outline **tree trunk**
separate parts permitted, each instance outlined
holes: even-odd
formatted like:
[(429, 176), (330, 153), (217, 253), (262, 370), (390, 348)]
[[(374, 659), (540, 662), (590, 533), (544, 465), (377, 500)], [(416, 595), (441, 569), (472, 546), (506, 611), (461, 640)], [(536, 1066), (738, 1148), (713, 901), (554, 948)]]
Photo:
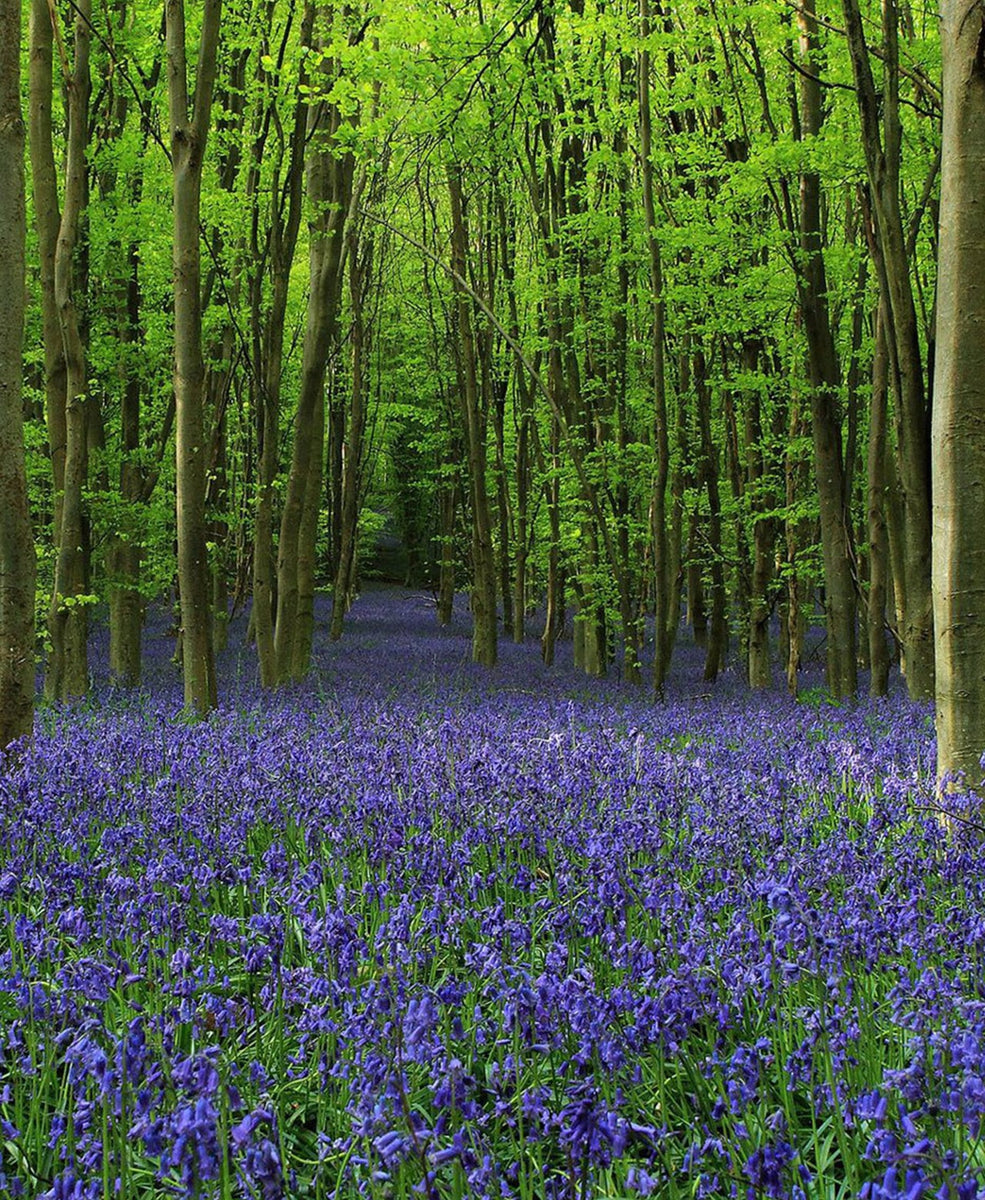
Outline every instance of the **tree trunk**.
[(366, 376), (366, 332), (364, 312), (367, 284), (372, 268), (372, 237), (367, 235), (363, 249), (353, 228), (348, 233), (349, 241), (348, 262), (351, 320), (350, 344), (351, 348), (351, 396), (347, 430), (343, 448), (340, 535), (337, 567), (334, 581), (333, 604), (330, 635), (332, 640), (338, 640), (342, 633), (344, 617), (350, 606), (355, 582), (355, 559), (362, 474), (363, 445), (367, 414), (366, 395), (368, 383)]
[(471, 299), (462, 285), (467, 276), (467, 257), (468, 235), (465, 223), (459, 168), (451, 166), (447, 175), (452, 224), (452, 265), (461, 360), (460, 400), (467, 441), (472, 521), (473, 583), (471, 597), (473, 620), (472, 660), (489, 667), (495, 666), (497, 655), (496, 596), (496, 577), (489, 500), (486, 481), (487, 416), (480, 403), (475, 342), (471, 316)]
[(933, 514), (933, 588), (936, 635), (937, 773), (942, 785), (953, 776), (963, 777), (964, 786), (985, 798), (985, 781), (981, 761), (985, 747), (985, 520), (985, 296), (985, 206), (981, 201), (985, 174), (985, 13), (965, 0), (942, 0), (943, 116), (939, 270), (933, 424), (934, 499)]
[(61, 515), (65, 476), (66, 440), (66, 366), (64, 349), (55, 296), (55, 259), (60, 221), (52, 132), (52, 48), (53, 38), (51, 10), (46, 0), (32, 0), (30, 14), (30, 159), (35, 227), (37, 232), (44, 352), (45, 413), (54, 492), (53, 505), (52, 539), (56, 552), (61, 540)]
[(201, 182), (215, 76), (221, 0), (205, 0), (192, 112), (189, 106), (184, 0), (166, 0), (167, 65), (173, 184), (173, 239), (175, 340), (174, 385), (176, 416), (176, 488), (178, 563), (181, 615), (181, 635), (185, 706), (203, 715), (217, 705), (217, 688), (212, 638), (205, 504), (206, 496), (206, 455), (204, 421), (205, 370), (202, 343), (201, 272), (199, 231)]
[(726, 599), (717, 454), (711, 431), (711, 394), (703, 351), (698, 350), (694, 357), (694, 370), (703, 472), (709, 501), (708, 532), (712, 597), (712, 610), (703, 677), (706, 682), (714, 681), (724, 664), (727, 640)]
[[(123, 530), (114, 537), (108, 552), (108, 563), (112, 580), (109, 597), (110, 611), (110, 677), (126, 686), (134, 687), (139, 683), (141, 670), (141, 640), (144, 606), (139, 589), (141, 550), (139, 542), (132, 531)], [(138, 372), (130, 371), (122, 382), (121, 411), (121, 432), (120, 499), (132, 513), (142, 502), (143, 477), (139, 462), (141, 401), (141, 380)], [(139, 256), (137, 245), (131, 244), (128, 251), (127, 305), (121, 338), (135, 351), (139, 336), (140, 309)]]
[[(301, 677), (307, 669), (311, 630), (306, 621), (307, 647), (303, 636), (299, 638), (299, 616), (302, 592), (307, 590), (307, 566), (314, 556), (312, 537), (317, 528), (317, 514), (320, 509), (324, 426), (324, 385), (327, 360), (336, 333), (345, 222), (350, 208), (354, 161), (351, 153), (337, 153), (334, 141), (342, 120), (337, 109), (326, 100), (309, 110), (308, 194), (314, 209), (310, 240), (310, 286), (291, 464), (287, 480), (277, 556), (277, 609), (275, 627), (275, 651), (278, 683)], [(317, 41), (328, 46), (332, 31), (322, 30)], [(333, 66), (326, 58), (320, 71), (328, 77)]]
[[(455, 532), (458, 490), (457, 482), (453, 475), (443, 474), (443, 481), (439, 491), (440, 522), (439, 575), (437, 603), (437, 617), (439, 625), (447, 626), (452, 619), (455, 590)], [(451, 462), (445, 465), (449, 473), (453, 467)]]
[(885, 302), (886, 335), (891, 342), (897, 397), (897, 438), (904, 513), (903, 550), (907, 602), (902, 633), (907, 649), (907, 686), (913, 699), (931, 699), (934, 691), (934, 656), (933, 617), (930, 578), (931, 548), (929, 419), (920, 342), (900, 200), (900, 167), (902, 140), (899, 110), (898, 9), (895, 0), (883, 0), (883, 78), (878, 92), (872, 73), (858, 0), (842, 0), (853, 68), (867, 170), (871, 190), (880, 291)]
[[(748, 672), (750, 687), (754, 689), (768, 688), (771, 682), (769, 635), (770, 604), (769, 590), (772, 579), (775, 530), (773, 518), (768, 515), (775, 505), (774, 497), (769, 494), (764, 459), (760, 393), (754, 382), (748, 389), (745, 410), (745, 452), (752, 527), (752, 562), (749, 617)], [(749, 374), (757, 369), (758, 349), (754, 342), (747, 342), (743, 350), (743, 372)]]
[(515, 456), (516, 500), (516, 517), (513, 590), (513, 639), (516, 644), (523, 644), (525, 634), (527, 595), (527, 564), (529, 529), (530, 473), (530, 425), (533, 418), (530, 390), (525, 373), (520, 369), (517, 374), (517, 385), (519, 401), (519, 413)]
[[(274, 193), (278, 201), (271, 203), (268, 243), (272, 292), (262, 340), (262, 365), (255, 373), (261, 388), (258, 422), (259, 456), (253, 558), (253, 594), (252, 619), (256, 642), (261, 685), (269, 688), (278, 681), (274, 637), (274, 615), (276, 604), (276, 580), (273, 550), (274, 500), (279, 463), (278, 447), (284, 329), (289, 293), (289, 284), (303, 208), (304, 150), (308, 119), (308, 100), (301, 88), (307, 86), (307, 72), (302, 72), (295, 106), (287, 173), (282, 194)], [(300, 41), (305, 50), (310, 49), (314, 10), (312, 2), (305, 5)], [(253, 307), (258, 320), (262, 293), (263, 276), (258, 275), (253, 282), (256, 297)]]
[(647, 44), (650, 32), (650, 13), (648, 0), (641, 0), (639, 9), (641, 46), (637, 61), (641, 169), (652, 310), (650, 326), (650, 365), (653, 400), (654, 476), (650, 497), (649, 515), (654, 564), (655, 638), (653, 682), (655, 692), (661, 696), (669, 669), (673, 644), (671, 629), (675, 629), (680, 614), (671, 614), (673, 579), (667, 532), (666, 500), (670, 463), (664, 344), (665, 304), (663, 294), (663, 272), (660, 248), (657, 236), (653, 179), (650, 89), (650, 56)]
[(4, 507), (0, 525), (0, 749), (32, 733), (34, 709), (34, 643), (35, 557), (26, 484), (22, 397), (25, 302), (25, 230), (24, 129), (20, 101), (21, 0), (0, 0), (0, 26), (5, 32), (0, 44), (0, 277), (4, 282), (3, 298), (0, 302), (0, 501)]
[(794, 457), (792, 448), (806, 433), (799, 396), (791, 399), (789, 410), (788, 447), (785, 459), (785, 497), (787, 513), (785, 523), (786, 574), (787, 578), (785, 616), (782, 627), (786, 652), (785, 659), (787, 689), (791, 696), (797, 697), (799, 687), (798, 676), (802, 654), (804, 634), (803, 603), (807, 590), (801, 577), (800, 548), (807, 540), (806, 519), (794, 515), (798, 501), (806, 490), (807, 464)]
[[(834, 698), (852, 698), (858, 685), (855, 643), (855, 606), (850, 537), (844, 502), (844, 476), (838, 398), (840, 374), (829, 315), (820, 208), (820, 178), (816, 172), (806, 170), (800, 178), (800, 227), (803, 264), (798, 277), (801, 311), (808, 348), (816, 483), (819, 497), (826, 605), (827, 641), (827, 685)], [(798, 76), (803, 136), (816, 137), (822, 126), (823, 114), (816, 60), (817, 24), (813, 0), (804, 0), (797, 17), (800, 32), (801, 62)]]
[[(560, 433), (557, 419), (551, 421), (551, 465), (549, 474), (541, 454), (540, 470), (543, 477), (548, 512), (549, 530), (545, 620), (541, 641), (542, 658), (546, 666), (553, 665), (557, 641), (564, 623), (564, 584), (560, 561), (560, 455), (559, 451)], [(536, 435), (536, 423), (531, 426)]]
[(885, 304), (884, 300), (877, 311), (875, 351), (872, 369), (872, 393), (868, 455), (867, 517), (869, 550), (869, 585), (867, 618), (870, 668), (870, 694), (875, 697), (887, 695), (890, 660), (885, 632), (887, 593), (888, 554), (885, 508), (887, 440), (886, 436), (889, 360), (885, 322)]
[(88, 473), (88, 404), (85, 354), (76, 299), (75, 256), (80, 223), (87, 199), (87, 149), (90, 82), (89, 56), (91, 0), (80, 0), (74, 23), (74, 68), (69, 84), (68, 142), (66, 160), (64, 205), (59, 228), (54, 263), (54, 294), (66, 367), (66, 450), (63, 500), (53, 588), (48, 624), (51, 647), (44, 688), (49, 699), (60, 701), (85, 694), (88, 687), (87, 635), (88, 631), (88, 539), (85, 527), (84, 496)]

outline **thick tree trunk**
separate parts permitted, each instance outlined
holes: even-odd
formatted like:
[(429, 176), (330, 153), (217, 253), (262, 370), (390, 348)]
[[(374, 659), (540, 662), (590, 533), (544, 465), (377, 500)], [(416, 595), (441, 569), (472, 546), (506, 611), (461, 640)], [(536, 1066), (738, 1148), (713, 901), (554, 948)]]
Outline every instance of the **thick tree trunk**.
[(76, 299), (76, 249), (81, 218), (86, 204), (88, 186), (86, 158), (90, 85), (90, 0), (80, 0), (74, 25), (74, 68), (69, 84), (68, 140), (65, 175), (65, 195), (54, 260), (54, 295), (66, 367), (66, 451), (63, 499), (52, 596), (48, 625), (51, 647), (44, 686), (49, 699), (61, 700), (84, 695), (88, 687), (87, 635), (88, 631), (88, 543), (84, 511), (84, 494), (88, 473), (88, 404), (85, 354)]
[(34, 641), (35, 557), (26, 484), (22, 398), (25, 301), (25, 228), (24, 129), (20, 101), (21, 6), (19, 0), (0, 0), (0, 28), (5, 32), (0, 44), (0, 277), (4, 282), (0, 311), (0, 503), (4, 508), (0, 524), (0, 749), (32, 733), (34, 709)]
[(480, 403), (475, 342), (471, 314), (471, 299), (462, 285), (467, 276), (467, 256), (468, 236), (463, 208), (460, 171), (454, 166), (449, 168), (447, 176), (452, 225), (451, 246), (457, 322), (461, 361), (460, 400), (467, 441), (472, 523), (472, 549), (473, 583), (471, 597), (473, 620), (472, 660), (490, 667), (495, 665), (497, 657), (496, 578), (491, 516), (486, 480), (487, 416)]
[(985, 798), (982, 759), (985, 748), (985, 537), (985, 319), (985, 206), (982, 202), (985, 162), (985, 13), (965, 0), (942, 0), (943, 122), (939, 269), (933, 429), (934, 493), (933, 514), (933, 588), (936, 635), (937, 763), (939, 781), (962, 775), (965, 786)]
[(174, 386), (176, 414), (176, 489), (178, 566), (181, 612), (181, 636), (185, 707), (202, 715), (217, 705), (217, 693), (210, 606), (210, 588), (205, 511), (206, 489), (206, 453), (204, 423), (205, 370), (202, 343), (201, 272), (199, 229), (201, 183), (215, 76), (221, 0), (205, 0), (193, 106), (190, 117), (185, 39), (186, 34), (184, 0), (166, 0), (167, 65), (173, 184), (173, 243), (175, 339)]

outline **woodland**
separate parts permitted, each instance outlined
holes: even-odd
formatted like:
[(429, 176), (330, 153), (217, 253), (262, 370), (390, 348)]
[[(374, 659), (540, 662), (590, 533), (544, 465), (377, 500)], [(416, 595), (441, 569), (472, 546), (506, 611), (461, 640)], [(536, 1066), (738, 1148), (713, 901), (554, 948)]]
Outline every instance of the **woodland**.
[[(91, 680), (86, 634), (94, 617), (109, 620), (111, 676), (127, 687), (141, 681), (141, 630), (149, 602), (177, 600), (186, 704), (203, 714), (217, 703), (215, 661), (230, 615), (247, 604), (262, 686), (303, 679), (311, 658), (315, 591), (333, 595), (329, 636), (337, 639), (382, 524), (406, 550), (402, 583), (434, 591), (438, 622), (448, 622), (456, 587), (469, 589), (475, 661), (494, 666), (500, 640), (537, 632), (548, 664), (570, 611), (577, 663), (591, 677), (612, 670), (661, 694), (683, 618), (706, 653), (702, 678), (712, 683), (731, 652), (755, 690), (782, 676), (795, 695), (807, 628), (823, 623), (829, 695), (853, 698), (863, 669), (876, 696), (898, 663), (914, 699), (941, 695), (943, 769), (979, 773), (982, 719), (981, 623), (955, 599), (980, 586), (980, 425), (976, 232), (958, 201), (977, 187), (976, 93), (955, 101), (953, 220), (941, 222), (943, 50), (976, 66), (975, 17), (954, 6), (949, 30), (930, 3), (791, 3), (405, 5), (207, 3), (200, 6), (24, 4), (27, 43), (17, 76), (28, 116), (29, 238), (22, 388), (28, 512), (37, 561), (36, 603), (11, 602), (39, 630), (48, 700), (84, 696)], [(935, 648), (932, 584), (931, 412), (938, 414), (939, 639)], [(4, 702), (5, 742), (30, 725), (30, 663), (21, 655), (22, 698)], [(7, 535), (11, 564), (31, 558), (25, 512)]]
[(985, 789), (985, 10), (979, 0), (55, 0), (0, 0), (0, 1187), (0, 1196), (69, 1200), (316, 1197), (447, 1200), (788, 1197), (792, 1200), (981, 1200), (985, 1195), (985, 879), (980, 802)]

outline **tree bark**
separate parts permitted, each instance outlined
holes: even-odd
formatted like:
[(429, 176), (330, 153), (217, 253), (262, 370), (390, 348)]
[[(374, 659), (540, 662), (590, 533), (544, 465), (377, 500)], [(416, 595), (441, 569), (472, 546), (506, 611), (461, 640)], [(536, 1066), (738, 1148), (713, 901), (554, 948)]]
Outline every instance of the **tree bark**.
[[(828, 308), (820, 207), (820, 178), (816, 172), (804, 171), (800, 180), (800, 229), (803, 266), (798, 275), (800, 306), (808, 348), (816, 482), (819, 498), (826, 601), (827, 646), (827, 685), (832, 695), (840, 699), (853, 697), (858, 686), (855, 639), (855, 604), (849, 527), (844, 506), (844, 474), (838, 401), (840, 374)], [(800, 31), (801, 62), (798, 75), (803, 136), (814, 137), (821, 131), (823, 114), (816, 58), (817, 23), (814, 0), (803, 0), (797, 18)]]
[[(109, 548), (107, 560), (112, 580), (109, 593), (110, 615), (110, 672), (112, 678), (132, 688), (139, 683), (141, 671), (141, 639), (144, 605), (139, 589), (141, 558), (141, 547), (133, 531), (118, 531)], [(131, 370), (122, 382), (121, 411), (121, 431), (120, 500), (132, 510), (142, 503), (144, 481), (139, 462), (141, 411), (141, 378), (139, 372)], [(127, 254), (128, 267), (126, 312), (120, 338), (135, 351), (139, 338), (140, 308), (139, 253), (136, 244), (130, 244)]]
[[(262, 364), (255, 373), (261, 389), (258, 419), (259, 456), (253, 556), (253, 619), (261, 684), (269, 688), (278, 681), (274, 637), (275, 586), (276, 580), (273, 546), (274, 500), (279, 461), (278, 448), (284, 329), (288, 301), (290, 273), (300, 228), (303, 204), (305, 134), (308, 121), (308, 100), (300, 90), (295, 106), (288, 164), (283, 193), (275, 187), (271, 204), (268, 249), (272, 291), (261, 343)], [(302, 23), (301, 46), (310, 49), (314, 13), (313, 4), (307, 3)], [(259, 274), (252, 282), (256, 297), (253, 310), (259, 313), (263, 279)], [(308, 85), (306, 71), (299, 80), (299, 87)]]
[(934, 648), (931, 588), (931, 545), (929, 419), (920, 342), (900, 200), (900, 170), (902, 134), (899, 110), (898, 11), (896, 0), (883, 0), (883, 78), (878, 92), (873, 78), (858, 0), (842, 0), (855, 83), (865, 157), (872, 198), (880, 291), (885, 301), (886, 336), (891, 340), (898, 405), (896, 427), (904, 512), (903, 549), (907, 599), (902, 634), (907, 650), (907, 683), (911, 698), (931, 699), (934, 691)]
[[(307, 627), (307, 639), (299, 638), (298, 617), (307, 582), (306, 561), (313, 561), (314, 545), (310, 545), (320, 507), (324, 432), (324, 380), (329, 353), (336, 333), (345, 225), (350, 206), (354, 163), (352, 153), (337, 153), (333, 142), (342, 120), (336, 107), (324, 99), (309, 109), (308, 195), (313, 209), (310, 225), (310, 282), (299, 393), (295, 418), (292, 456), (285, 494), (277, 556), (277, 605), (274, 640), (278, 684), (302, 677), (309, 664), (311, 629)], [(326, 88), (330, 84), (331, 60), (324, 60), (321, 70)], [(328, 46), (332, 34), (327, 28), (318, 33), (318, 44)]]
[(703, 677), (706, 682), (714, 681), (724, 664), (727, 641), (726, 600), (717, 450), (712, 438), (711, 425), (711, 394), (703, 352), (699, 348), (694, 357), (694, 375), (703, 472), (709, 503), (708, 540), (709, 541), (712, 608)]
[(487, 444), (487, 415), (480, 402), (475, 341), (471, 315), (471, 299), (460, 282), (466, 279), (468, 235), (464, 216), (460, 169), (451, 165), (446, 176), (451, 210), (451, 239), (452, 265), (461, 360), (460, 401), (467, 442), (472, 524), (473, 585), (471, 595), (473, 622), (472, 659), (488, 667), (494, 666), (497, 658), (496, 578), (490, 506), (486, 480)]
[(669, 669), (677, 617), (671, 622), (672, 575), (667, 530), (666, 499), (670, 465), (668, 419), (664, 349), (665, 304), (663, 293), (663, 272), (660, 248), (657, 236), (653, 179), (650, 89), (650, 54), (646, 47), (650, 32), (650, 10), (648, 0), (641, 0), (639, 9), (641, 46), (637, 61), (641, 175), (652, 309), (650, 325), (650, 365), (653, 402), (654, 474), (650, 498), (649, 517), (654, 563), (655, 635), (653, 685), (656, 693), (661, 696)]
[(366, 373), (367, 335), (364, 309), (368, 282), (372, 271), (372, 237), (368, 235), (362, 248), (354, 226), (346, 233), (349, 239), (348, 262), (351, 325), (350, 342), (352, 364), (349, 413), (343, 451), (341, 490), (341, 514), (338, 559), (334, 582), (330, 636), (333, 641), (341, 637), (345, 615), (350, 608), (355, 582), (356, 551), (363, 463), (364, 440), (367, 412), (366, 396), (368, 384)]
[(218, 703), (210, 608), (210, 588), (205, 511), (206, 489), (206, 456), (204, 418), (205, 370), (202, 343), (201, 277), (199, 222), (202, 172), (211, 113), (222, 0), (205, 0), (192, 110), (189, 106), (184, 0), (166, 0), (167, 67), (173, 186), (173, 239), (175, 340), (174, 387), (176, 414), (176, 510), (185, 707), (204, 715)]
[(21, 0), (0, 0), (0, 28), (5, 31), (0, 43), (0, 278), (5, 282), (0, 305), (0, 502), (4, 507), (0, 527), (0, 749), (32, 733), (34, 710), (34, 641), (35, 557), (26, 484), (22, 397), (25, 302), (25, 251), (26, 229), (24, 163), (25, 132), (20, 102)]
[(75, 258), (80, 223), (86, 203), (88, 188), (86, 154), (89, 136), (90, 54), (91, 0), (79, 0), (74, 23), (74, 66), (68, 85), (68, 132), (64, 201), (54, 259), (54, 296), (66, 367), (65, 417), (66, 447), (63, 499), (48, 627), (51, 644), (44, 688), (49, 699), (60, 701), (86, 694), (88, 686), (87, 636), (88, 632), (88, 538), (85, 526), (84, 495), (88, 473), (88, 405), (85, 349), (80, 331)]
[[(771, 609), (769, 591), (773, 573), (773, 553), (775, 537), (775, 523), (769, 511), (775, 507), (775, 498), (769, 494), (770, 484), (767, 479), (764, 457), (760, 391), (754, 383), (747, 390), (745, 413), (745, 450), (752, 531), (752, 562), (749, 617), (748, 674), (750, 687), (754, 689), (768, 688), (771, 682), (771, 668), (769, 638), (769, 622)], [(747, 342), (743, 351), (743, 372), (752, 374), (757, 368), (758, 348), (754, 342)]]
[(885, 508), (887, 439), (886, 435), (889, 362), (889, 356), (884, 316), (886, 302), (881, 302), (877, 313), (875, 351), (872, 368), (872, 392), (867, 470), (867, 520), (869, 551), (869, 583), (867, 619), (870, 675), (870, 696), (887, 695), (890, 660), (885, 631), (887, 594), (888, 554)]
[(30, 12), (30, 100), (29, 104), (30, 156), (34, 218), (37, 233), (44, 351), (45, 413), (54, 492), (52, 531), (53, 544), (57, 551), (61, 538), (61, 516), (65, 477), (66, 433), (66, 362), (55, 296), (54, 268), (60, 218), (52, 133), (52, 16), (47, 0), (32, 0)]
[(963, 777), (963, 785), (985, 799), (985, 781), (981, 761), (985, 746), (985, 520), (985, 206), (981, 201), (985, 174), (985, 13), (967, 0), (942, 0), (943, 116), (938, 299), (932, 444), (934, 468), (933, 535), (933, 588), (936, 635), (937, 773), (942, 785), (953, 776)]

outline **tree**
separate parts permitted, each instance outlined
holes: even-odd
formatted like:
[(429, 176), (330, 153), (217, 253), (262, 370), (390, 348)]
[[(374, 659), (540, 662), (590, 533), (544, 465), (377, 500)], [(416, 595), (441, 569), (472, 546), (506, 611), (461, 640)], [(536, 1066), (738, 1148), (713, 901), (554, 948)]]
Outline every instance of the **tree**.
[(310, 291), (306, 317), (300, 386), (295, 416), (292, 455), (284, 499), (277, 558), (277, 600), (274, 639), (277, 683), (303, 678), (308, 668), (312, 641), (315, 540), (321, 503), (325, 413), (324, 389), (327, 360), (337, 333), (343, 262), (345, 224), (351, 207), (355, 157), (340, 145), (339, 130), (351, 127), (329, 96), (339, 65), (329, 54), (334, 32), (329, 9), (317, 10), (315, 40), (321, 62), (312, 83), (318, 92), (308, 111), (307, 191), (312, 210), (309, 222), (309, 251)]
[(53, 298), (65, 366), (64, 424), (65, 436), (64, 482), (56, 548), (55, 572), (48, 619), (51, 647), (44, 686), (49, 699), (61, 700), (85, 694), (88, 686), (88, 531), (83, 499), (88, 477), (88, 431), (90, 399), (88, 392), (86, 353), (81, 327), (77, 254), (80, 226), (88, 195), (87, 154), (89, 131), (91, 0), (80, 0), (74, 15), (74, 71), (65, 79), (68, 91), (68, 121), (64, 198), (53, 256)]
[(24, 125), (20, 104), (21, 6), (19, 0), (0, 0), (0, 27), (5, 31), (0, 43), (0, 278), (5, 282), (0, 305), (0, 559), (0, 748), (32, 732), (34, 701), (34, 615), (35, 555), (29, 512), (25, 468), (22, 394), (22, 348), (25, 308), (25, 236)]
[(953, 775), (963, 775), (966, 786), (984, 795), (981, 760), (985, 747), (985, 500), (985, 208), (981, 201), (985, 177), (985, 12), (971, 0), (942, 0), (943, 115), (935, 402), (932, 427), (933, 481), (933, 588), (935, 625), (938, 776), (942, 780)]
[(929, 699), (934, 689), (933, 622), (930, 589), (930, 464), (928, 450), (929, 421), (919, 333), (900, 198), (902, 139), (899, 86), (898, 11), (895, 0), (883, 0), (883, 80), (878, 92), (873, 77), (858, 0), (842, 0), (853, 68), (874, 220), (873, 249), (884, 303), (882, 332), (890, 348), (897, 405), (897, 432), (899, 467), (905, 513), (903, 529), (903, 561), (906, 583), (903, 637), (906, 649), (906, 678), (911, 697)]
[(194, 95), (189, 109), (184, 0), (168, 0), (166, 10), (169, 107), (173, 184), (175, 354), (174, 359), (174, 386), (176, 410), (176, 481), (178, 565), (181, 611), (185, 705), (203, 714), (216, 705), (217, 695), (211, 624), (205, 511), (206, 489), (206, 455), (204, 423), (204, 393), (205, 371), (202, 344), (200, 217), (202, 171), (211, 111), (219, 33), (221, 0), (205, 0)]

